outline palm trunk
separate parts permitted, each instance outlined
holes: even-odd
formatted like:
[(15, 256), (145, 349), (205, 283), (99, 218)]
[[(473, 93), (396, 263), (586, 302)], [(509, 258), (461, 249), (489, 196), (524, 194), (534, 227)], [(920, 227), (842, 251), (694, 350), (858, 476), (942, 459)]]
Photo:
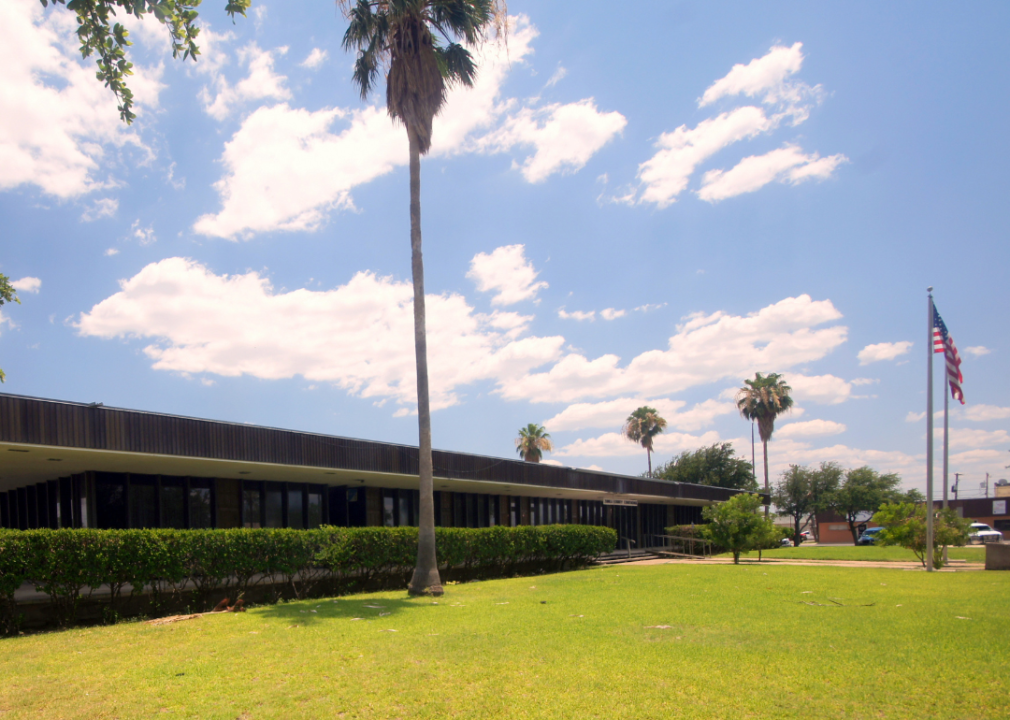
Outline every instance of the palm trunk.
[[(769, 478), (768, 463), (767, 440), (763, 440), (764, 470), (764, 491), (766, 496), (769, 495)], [(765, 505), (765, 517), (768, 517), (770, 509), (770, 505)]]
[(412, 273), (414, 296), (414, 318), (419, 436), (419, 517), (418, 550), (416, 565), (408, 590), (410, 595), (443, 595), (437, 564), (434, 525), (433, 471), (426, 343), (425, 304), (420, 211), (420, 155), (418, 141), (408, 127), (409, 148), (411, 248), (412, 254)]
[(648, 474), (649, 478), (652, 478), (651, 455), (651, 451), (648, 447), (647, 449), (648, 467)]

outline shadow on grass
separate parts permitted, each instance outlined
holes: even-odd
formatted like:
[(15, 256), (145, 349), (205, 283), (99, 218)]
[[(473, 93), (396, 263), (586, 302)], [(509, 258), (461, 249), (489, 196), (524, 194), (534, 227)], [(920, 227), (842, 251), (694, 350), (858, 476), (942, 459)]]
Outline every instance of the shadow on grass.
[(362, 599), (326, 598), (289, 602), (252, 608), (249, 612), (254, 612), (262, 617), (292, 622), (307, 626), (331, 620), (350, 620), (356, 618), (367, 620), (392, 619), (405, 613), (436, 602), (429, 598), (412, 599), (405, 596), (401, 598), (366, 598)]

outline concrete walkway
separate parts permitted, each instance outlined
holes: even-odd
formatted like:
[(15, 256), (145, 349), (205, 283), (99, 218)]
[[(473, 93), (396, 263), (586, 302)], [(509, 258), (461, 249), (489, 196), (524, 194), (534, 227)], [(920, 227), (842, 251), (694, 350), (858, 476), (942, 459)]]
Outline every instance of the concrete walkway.
[[(765, 567), (776, 565), (844, 567), (851, 568), (882, 568), (912, 571), (925, 571), (918, 561), (845, 561), (839, 560), (771, 559), (741, 559), (740, 565)], [(652, 558), (621, 564), (625, 566), (671, 564), (702, 565), (733, 565), (733, 558), (678, 559)], [(938, 572), (960, 572), (985, 570), (984, 563), (955, 562)]]

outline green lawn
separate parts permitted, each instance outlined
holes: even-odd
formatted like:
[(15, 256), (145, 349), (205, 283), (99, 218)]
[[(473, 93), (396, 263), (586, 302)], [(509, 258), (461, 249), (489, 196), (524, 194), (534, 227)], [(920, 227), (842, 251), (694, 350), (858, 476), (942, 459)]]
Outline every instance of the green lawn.
[(0, 718), (450, 718), (944, 718), (992, 718), (1005, 716), (1010, 674), (1010, 647), (1005, 641), (1010, 623), (1010, 572), (931, 574), (889, 569), (741, 565), (675, 565), (601, 568), (572, 573), (450, 586), (438, 604), (391, 592), (256, 608), (245, 614), (223, 614), (162, 626), (134, 623), (0, 640)]
[[(918, 561), (912, 551), (896, 546), (801, 546), (797, 547), (787, 547), (764, 551), (761, 557), (769, 559), (810, 559), (851, 561), (855, 560), (880, 561)], [(985, 563), (985, 548), (981, 546), (948, 547), (948, 559)], [(741, 554), (741, 558), (757, 559), (758, 552)], [(718, 557), (733, 557), (730, 552)]]

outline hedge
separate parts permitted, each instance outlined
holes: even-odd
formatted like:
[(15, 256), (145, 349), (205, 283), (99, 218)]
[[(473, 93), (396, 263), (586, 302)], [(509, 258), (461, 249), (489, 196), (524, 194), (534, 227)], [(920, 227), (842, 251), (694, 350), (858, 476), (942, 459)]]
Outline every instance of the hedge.
[[(183, 592), (191, 593), (198, 610), (210, 607), (213, 594), (226, 590), (237, 596), (260, 584), (270, 588), (275, 603), (284, 592), (299, 599), (311, 595), (323, 579), (352, 579), (363, 586), (377, 580), (405, 583), (416, 561), (417, 527), (323, 528), (313, 530), (269, 529), (187, 530), (0, 530), (0, 635), (17, 633), (20, 618), (13, 593), (26, 581), (49, 596), (57, 624), (64, 627), (76, 623), (80, 602), (105, 585), (103, 619), (114, 622), (120, 615), (124, 590), (149, 593), (149, 613), (156, 615), (179, 600)], [(436, 528), (436, 545), (444, 581), (456, 570), (477, 577), (505, 576), (526, 570), (559, 570), (566, 566), (585, 564), (616, 546), (616, 533), (610, 528), (576, 525), (475, 528)]]

